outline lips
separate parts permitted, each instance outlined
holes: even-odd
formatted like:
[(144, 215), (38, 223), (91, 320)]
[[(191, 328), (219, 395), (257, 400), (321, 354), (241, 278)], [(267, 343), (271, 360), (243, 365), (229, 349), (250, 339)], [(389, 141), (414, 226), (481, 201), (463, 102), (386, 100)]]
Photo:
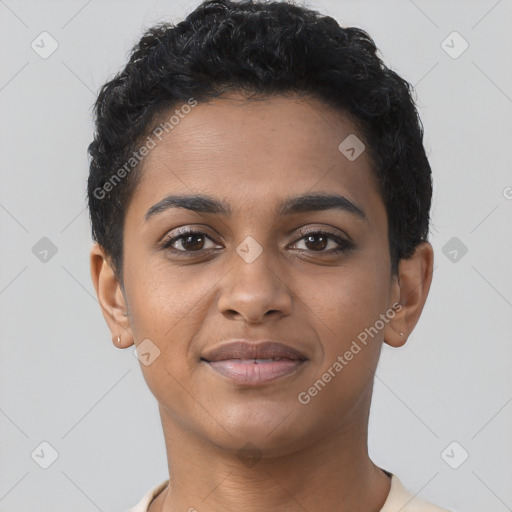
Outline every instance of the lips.
[(252, 386), (266, 384), (282, 377), (294, 374), (307, 360), (306, 356), (296, 349), (275, 341), (267, 341), (255, 343), (240, 340), (221, 345), (205, 352), (201, 359), (217, 373), (239, 384)]
[(255, 343), (251, 343), (246, 341), (237, 341), (225, 344), (206, 352), (202, 358), (209, 362), (234, 359), (243, 359), (247, 360), (254, 359), (272, 359), (276, 358), (294, 360), (305, 360), (306, 358), (301, 352), (287, 345), (277, 342), (267, 341)]

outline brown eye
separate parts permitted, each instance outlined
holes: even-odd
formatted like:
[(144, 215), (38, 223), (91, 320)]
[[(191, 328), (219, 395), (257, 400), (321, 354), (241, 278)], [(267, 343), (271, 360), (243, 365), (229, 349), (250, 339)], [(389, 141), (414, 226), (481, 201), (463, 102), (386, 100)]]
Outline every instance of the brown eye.
[(196, 251), (202, 249), (205, 243), (205, 237), (199, 234), (191, 234), (193, 235), (188, 235), (180, 237), (181, 245), (185, 250)]
[[(193, 252), (198, 252), (204, 250), (215, 248), (216, 246), (213, 242), (213, 240), (204, 233), (199, 231), (184, 229), (166, 238), (162, 244), (162, 248), (184, 253)], [(213, 244), (209, 247), (206, 246), (209, 240)]]
[(352, 243), (332, 233), (321, 231), (312, 231), (308, 233), (305, 233), (301, 239), (296, 242), (297, 243), (303, 242), (305, 246), (305, 250), (299, 247), (298, 249), (321, 253), (327, 253), (325, 254), (343, 252), (353, 247)]
[(318, 233), (320, 234), (310, 234), (304, 237), (305, 243), (308, 249), (314, 250), (318, 250), (322, 251), (328, 244), (328, 239), (325, 235)]

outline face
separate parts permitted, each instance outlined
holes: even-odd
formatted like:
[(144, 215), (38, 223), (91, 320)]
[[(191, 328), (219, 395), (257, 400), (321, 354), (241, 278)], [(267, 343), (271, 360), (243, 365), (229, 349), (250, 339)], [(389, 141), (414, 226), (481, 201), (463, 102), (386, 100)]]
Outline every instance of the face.
[[(349, 135), (361, 136), (347, 117), (311, 99), (271, 97), (261, 101), (246, 101), (240, 96), (233, 95), (194, 107), (146, 156), (141, 179), (127, 209), (124, 231), (124, 299), (127, 315), (124, 327), (138, 347), (143, 342), (152, 355), (159, 354), (149, 365), (141, 364), (141, 370), (167, 424), (228, 450), (236, 450), (249, 441), (264, 453), (286, 453), (309, 445), (333, 432), (365, 430), (373, 378), (384, 336), (392, 329), (394, 312), (390, 308), (400, 298), (397, 280), (390, 272), (387, 216), (367, 152), (363, 151), (354, 161), (338, 148)], [(269, 351), (251, 352), (253, 348), (242, 345), (222, 351), (227, 343), (240, 339), (252, 344), (267, 340), (285, 345), (265, 345)]]

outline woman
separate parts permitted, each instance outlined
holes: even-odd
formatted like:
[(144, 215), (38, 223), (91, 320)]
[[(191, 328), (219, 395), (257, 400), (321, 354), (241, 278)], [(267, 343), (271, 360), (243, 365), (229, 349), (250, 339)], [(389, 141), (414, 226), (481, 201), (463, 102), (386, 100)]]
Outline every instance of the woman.
[(367, 435), (374, 374), (383, 342), (394, 347), (403, 346), (421, 315), (431, 283), (434, 251), (427, 240), (432, 189), (431, 171), (422, 143), (423, 133), (408, 83), (382, 64), (371, 36), (358, 28), (342, 28), (331, 18), (287, 2), (261, 3), (216, 0), (204, 2), (179, 25), (161, 24), (148, 30), (133, 51), (126, 68), (102, 88), (96, 103), (96, 134), (89, 148), (91, 159), (88, 193), (94, 243), (90, 273), (115, 345), (123, 349), (135, 344), (144, 378), (158, 402), (167, 451), (169, 478), (150, 490), (133, 510), (154, 512), (239, 510), (429, 512), (445, 510), (410, 494), (395, 475), (375, 465), (368, 456)]

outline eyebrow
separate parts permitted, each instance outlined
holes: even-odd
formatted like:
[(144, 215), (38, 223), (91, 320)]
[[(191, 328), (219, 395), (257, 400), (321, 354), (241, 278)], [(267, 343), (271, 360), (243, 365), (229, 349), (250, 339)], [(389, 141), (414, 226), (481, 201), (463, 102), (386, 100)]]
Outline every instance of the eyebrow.
[[(362, 220), (369, 222), (364, 210), (345, 197), (335, 194), (317, 193), (319, 194), (307, 194), (288, 199), (281, 203), (278, 212), (279, 216), (283, 216), (306, 212), (319, 211), (335, 209), (350, 213)], [(231, 213), (230, 205), (226, 203), (205, 195), (171, 195), (166, 197), (151, 207), (145, 214), (145, 221), (149, 221), (154, 216), (165, 211), (175, 208), (184, 208), (198, 213), (217, 214), (229, 217)]]

